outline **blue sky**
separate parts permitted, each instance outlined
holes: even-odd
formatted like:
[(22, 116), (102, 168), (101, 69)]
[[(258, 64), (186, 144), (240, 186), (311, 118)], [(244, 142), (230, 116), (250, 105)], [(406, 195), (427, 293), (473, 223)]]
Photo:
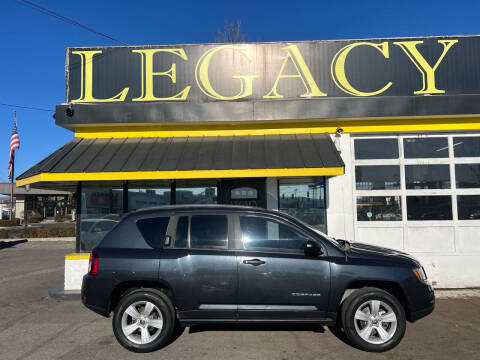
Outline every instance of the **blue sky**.
[[(164, 1), (50, 0), (31, 0), (38, 4), (132, 45), (212, 42), (217, 28), (222, 27), (226, 20), (240, 20), (248, 41), (308, 40), (443, 35), (480, 34), (478, 15), (480, 10), (480, 1), (409, 1), (370, 1), (366, 0), (336, 1), (280, 1)], [(0, 59), (0, 103), (7, 103), (52, 109), (51, 113), (47, 112), (17, 109), (17, 115), (21, 146), (16, 155), (16, 175), (20, 174), (71, 139), (74, 133), (54, 125), (52, 116), (55, 105), (63, 102), (65, 94), (65, 80), (64, 76), (65, 48), (69, 46), (87, 46), (118, 45), (113, 42), (31, 9), (14, 0), (2, 0), (0, 4), (0, 33), (2, 37), (2, 49)], [(0, 106), (0, 148), (4, 149), (0, 158), (0, 181), (7, 181), (8, 148), (12, 125), (13, 108)]]

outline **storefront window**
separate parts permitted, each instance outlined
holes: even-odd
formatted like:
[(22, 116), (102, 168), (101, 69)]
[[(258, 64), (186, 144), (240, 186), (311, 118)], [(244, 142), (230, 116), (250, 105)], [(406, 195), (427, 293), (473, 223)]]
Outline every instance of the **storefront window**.
[(398, 140), (395, 138), (387, 138), (383, 139), (355, 139), (354, 143), (355, 153), (355, 159), (359, 160), (366, 159), (398, 159), (399, 154), (398, 151)]
[(456, 186), (458, 188), (480, 188), (480, 164), (455, 164)]
[(129, 183), (128, 190), (128, 207), (129, 211), (132, 211), (147, 207), (169, 205), (170, 201), (171, 192), (169, 184), (165, 184), (164, 186), (156, 185), (137, 185)]
[(120, 221), (123, 211), (123, 189), (120, 187), (102, 188), (82, 186), (80, 227), (80, 245), (81, 251), (89, 251), (97, 245), (100, 240)]
[(400, 168), (396, 165), (386, 165), (364, 166), (355, 166), (356, 184), (356, 190), (375, 190), (398, 189), (400, 188)]
[(319, 182), (303, 183), (279, 183), (279, 207), (280, 211), (284, 212), (326, 233), (325, 187), (324, 181)]
[[(389, 198), (398, 199), (398, 218), (409, 221), (442, 221), (455, 223), (456, 220), (480, 220), (480, 161), (474, 158), (480, 158), (480, 136), (458, 136), (454, 134), (430, 135), (417, 135), (408, 134), (390, 138), (354, 138), (353, 142), (355, 158), (353, 162), (355, 169), (355, 185), (354, 195), (357, 199), (357, 221), (387, 220), (383, 213), (382, 204)], [(393, 149), (397, 141), (400, 146), (397, 158)], [(382, 154), (384, 148), (387, 155)], [(404, 204), (400, 211), (400, 204)]]
[(409, 158), (448, 158), (449, 154), (448, 149), (448, 144), (447, 137), (428, 137), (424, 138), (407, 138), (403, 139), (404, 153), (404, 157), (408, 159)]
[(458, 219), (461, 220), (476, 220), (480, 219), (480, 195), (459, 195), (457, 197)]
[(212, 183), (211, 185), (207, 183), (207, 186), (199, 186), (177, 185), (176, 190), (176, 204), (216, 204), (218, 199), (217, 188), (216, 184)]
[(359, 196), (357, 199), (357, 221), (402, 221), (402, 216), (400, 196)]
[(406, 189), (450, 189), (450, 176), (449, 165), (405, 165), (405, 173)]
[(408, 220), (414, 220), (418, 221), (425, 220), (452, 220), (452, 207), (451, 196), (407, 196), (407, 216)]
[(453, 139), (454, 157), (480, 157), (480, 137), (454, 137)]

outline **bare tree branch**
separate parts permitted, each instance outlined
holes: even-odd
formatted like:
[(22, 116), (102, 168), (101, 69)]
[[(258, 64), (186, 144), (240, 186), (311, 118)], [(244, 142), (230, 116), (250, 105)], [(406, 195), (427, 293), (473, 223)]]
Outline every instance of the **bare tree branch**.
[(217, 33), (214, 37), (214, 42), (219, 43), (233, 43), (246, 42), (246, 35), (241, 32), (241, 20), (236, 19), (236, 21), (227, 21), (226, 19), (224, 24), (223, 29), (217, 27)]

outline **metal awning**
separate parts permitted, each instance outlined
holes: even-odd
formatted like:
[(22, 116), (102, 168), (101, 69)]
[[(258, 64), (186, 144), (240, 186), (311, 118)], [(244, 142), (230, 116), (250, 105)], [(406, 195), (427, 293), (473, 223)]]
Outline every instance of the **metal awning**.
[(331, 176), (344, 174), (344, 164), (329, 135), (325, 133), (319, 134), (302, 134), (190, 137), (96, 138), (98, 139), (75, 138), (24, 173), (17, 178), (17, 185), (22, 186), (33, 183), (120, 180), (196, 179), (209, 178), (266, 177), (313, 176)]

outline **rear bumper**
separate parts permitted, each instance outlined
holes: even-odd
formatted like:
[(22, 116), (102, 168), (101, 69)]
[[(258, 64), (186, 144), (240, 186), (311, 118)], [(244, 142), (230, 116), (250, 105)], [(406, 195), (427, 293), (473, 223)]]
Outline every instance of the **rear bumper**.
[(105, 297), (103, 293), (100, 289), (97, 283), (97, 279), (87, 274), (83, 277), (81, 291), (81, 300), (83, 304), (89, 309), (103, 316), (107, 317), (109, 316), (108, 301)]

